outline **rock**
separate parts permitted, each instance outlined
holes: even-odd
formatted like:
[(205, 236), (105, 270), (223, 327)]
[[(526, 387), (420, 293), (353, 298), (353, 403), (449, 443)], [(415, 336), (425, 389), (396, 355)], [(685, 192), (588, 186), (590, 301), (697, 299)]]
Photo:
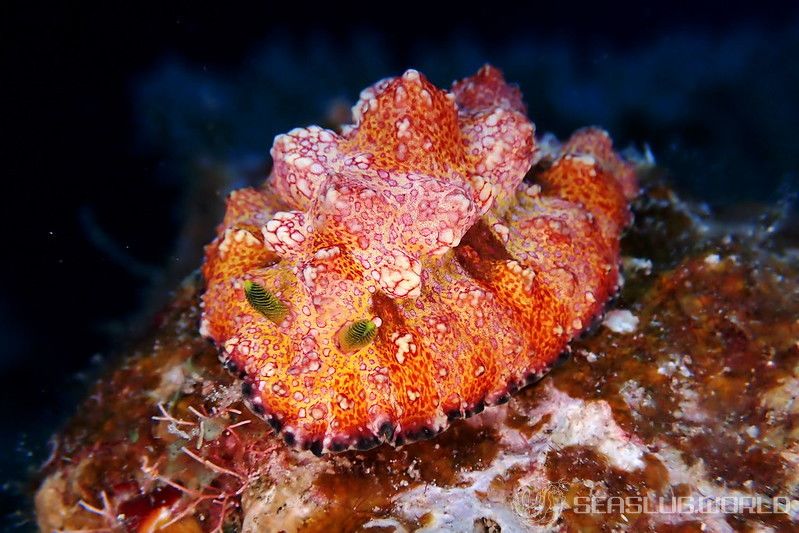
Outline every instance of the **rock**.
[(572, 344), (574, 355), (538, 383), (523, 390), (504, 405), (459, 422), (435, 438), (397, 448), (387, 446), (316, 457), (311, 452), (288, 449), (271, 428), (242, 404), (241, 383), (219, 364), (216, 349), (199, 335), (199, 277), (188, 279), (159, 316), (154, 330), (103, 376), (67, 426), (56, 437), (54, 454), (44, 467), (35, 500), (38, 524), (43, 531), (106, 528), (134, 531), (459, 531), (590, 530), (727, 531), (731, 529), (791, 530), (799, 527), (799, 267), (794, 256), (761, 242), (705, 232), (696, 212), (665, 187), (651, 187), (635, 208), (636, 223), (623, 242), (623, 254), (645, 268), (630, 268), (616, 306), (638, 319), (635, 329), (599, 328)]

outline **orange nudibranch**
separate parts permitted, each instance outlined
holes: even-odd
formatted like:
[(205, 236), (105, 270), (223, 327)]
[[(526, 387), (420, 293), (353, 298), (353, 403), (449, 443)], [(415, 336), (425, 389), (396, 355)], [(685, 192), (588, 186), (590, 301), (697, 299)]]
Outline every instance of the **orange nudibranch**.
[(222, 360), (243, 377), (245, 397), (252, 410), (265, 418), (288, 443), (317, 453), (369, 448), (384, 442), (396, 445), (436, 435), (454, 420), (507, 401), (511, 394), (541, 377), (567, 347), (569, 341), (592, 323), (618, 288), (619, 236), (630, 220), (629, 201), (638, 193), (633, 167), (614, 152), (609, 136), (599, 128), (578, 131), (564, 144), (541, 155), (518, 88), (506, 83), (500, 71), (488, 65), (444, 91), (413, 69), (363, 90), (353, 110), (353, 123), (336, 132), (318, 127), (298, 128), (276, 138), (271, 152), (275, 166), (263, 187), (233, 191), (216, 239), (207, 248), (203, 272), (207, 284), (201, 330), (218, 345)]

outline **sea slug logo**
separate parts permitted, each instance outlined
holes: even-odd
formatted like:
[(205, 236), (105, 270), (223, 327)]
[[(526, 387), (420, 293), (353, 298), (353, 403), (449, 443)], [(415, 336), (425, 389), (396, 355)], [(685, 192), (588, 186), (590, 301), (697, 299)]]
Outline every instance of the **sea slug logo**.
[(543, 526), (555, 523), (560, 515), (563, 504), (564, 489), (557, 483), (550, 483), (542, 487), (522, 486), (513, 495), (513, 507), (516, 513), (532, 525)]
[(560, 482), (546, 482), (521, 486), (514, 493), (512, 501), (514, 511), (531, 526), (550, 527), (556, 524), (563, 510), (568, 509), (575, 514), (603, 515), (608, 514), (632, 515), (647, 514), (664, 515), (729, 514), (748, 515), (785, 514), (791, 516), (799, 516), (799, 500), (786, 496), (767, 497), (759, 495), (743, 495), (739, 494), (712, 496), (695, 495), (682, 497), (604, 496), (590, 495), (567, 497), (568, 487)]
[(730, 495), (712, 496), (692, 495), (694, 496), (649, 498), (639, 496), (615, 497), (577, 496), (572, 503), (572, 509), (575, 514), (730, 514), (793, 514), (799, 512), (799, 500), (793, 500), (788, 496), (767, 497), (758, 495)]

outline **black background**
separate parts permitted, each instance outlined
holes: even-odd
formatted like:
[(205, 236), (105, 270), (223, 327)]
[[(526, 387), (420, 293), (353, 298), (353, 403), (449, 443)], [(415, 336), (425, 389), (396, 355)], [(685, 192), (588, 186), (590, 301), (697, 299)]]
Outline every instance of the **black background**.
[[(3, 7), (2, 123), (5, 136), (2, 167), (3, 235), (0, 286), (0, 445), (0, 478), (8, 478), (5, 512), (19, 506), (19, 480), (47, 454), (47, 438), (75, 406), (99, 360), (108, 359), (116, 342), (130, 335), (155, 286), (166, 291), (157, 271), (170, 264), (172, 271), (185, 274), (198, 266), (173, 253), (182, 214), (176, 207), (185, 193), (186, 179), (172, 176), (171, 147), (142, 143), (134, 102), (139, 82), (166, 57), (179, 57), (199, 69), (211, 68), (222, 78), (244, 72), (254, 47), (277, 34), (284, 36), (286, 49), (306, 50), (315, 35), (325, 35), (332, 52), (345, 58), (351, 37), (361, 31), (376, 35), (384, 51), (388, 76), (413, 65), (419, 51), (447, 46), (455, 35), (491, 53), (494, 45), (517, 35), (566, 44), (587, 59), (600, 45), (616, 50), (635, 50), (666, 34), (687, 32), (706, 37), (732, 35), (742, 27), (755, 27), (763, 39), (796, 23), (796, 1), (779, 2), (637, 2), (613, 7), (565, 2), (511, 9), (496, 1), (471, 10), (464, 2), (450, 9), (399, 3), (346, 8), (339, 3), (322, 8), (304, 4), (293, 12), (267, 5), (256, 8), (234, 5), (226, 9), (199, 9), (193, 5), (80, 7), (33, 5)], [(658, 136), (657, 125), (632, 125), (624, 134), (642, 142)], [(128, 258), (115, 257), (99, 244), (103, 235), (114, 241)], [(755, 189), (760, 177), (752, 176), (729, 188)], [(561, 129), (557, 116), (550, 116), (546, 129)], [(144, 274), (124, 264), (126, 258), (144, 266)], [(769, 180), (769, 200), (783, 177)], [(777, 114), (762, 117), (763, 124), (786, 119)], [(759, 79), (739, 79), (730, 84), (758, 84)], [(262, 142), (265, 154), (272, 139), (267, 134)], [(790, 178), (796, 167), (781, 169)], [(786, 66), (797, 59), (785, 56)]]

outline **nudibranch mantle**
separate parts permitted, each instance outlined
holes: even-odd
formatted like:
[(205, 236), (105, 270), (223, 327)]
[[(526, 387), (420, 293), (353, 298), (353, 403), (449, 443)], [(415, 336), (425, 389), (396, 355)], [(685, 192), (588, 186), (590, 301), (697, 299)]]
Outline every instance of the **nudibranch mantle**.
[(207, 284), (201, 330), (219, 346), (223, 361), (242, 376), (248, 404), (291, 444), (320, 453), (373, 447), (382, 442), (398, 445), (438, 434), (452, 421), (508, 400), (509, 395), (543, 375), (576, 335), (589, 326), (618, 287), (619, 236), (630, 219), (628, 202), (638, 191), (632, 166), (614, 153), (607, 133), (597, 129), (580, 130), (556, 150), (537, 150), (533, 124), (527, 117), (519, 89), (506, 83), (500, 71), (488, 65), (443, 92), (414, 69), (363, 90), (353, 110), (353, 122), (338, 133), (311, 125), (276, 137), (271, 153), (275, 165), (264, 186), (233, 191), (216, 239), (207, 247), (203, 273)]

